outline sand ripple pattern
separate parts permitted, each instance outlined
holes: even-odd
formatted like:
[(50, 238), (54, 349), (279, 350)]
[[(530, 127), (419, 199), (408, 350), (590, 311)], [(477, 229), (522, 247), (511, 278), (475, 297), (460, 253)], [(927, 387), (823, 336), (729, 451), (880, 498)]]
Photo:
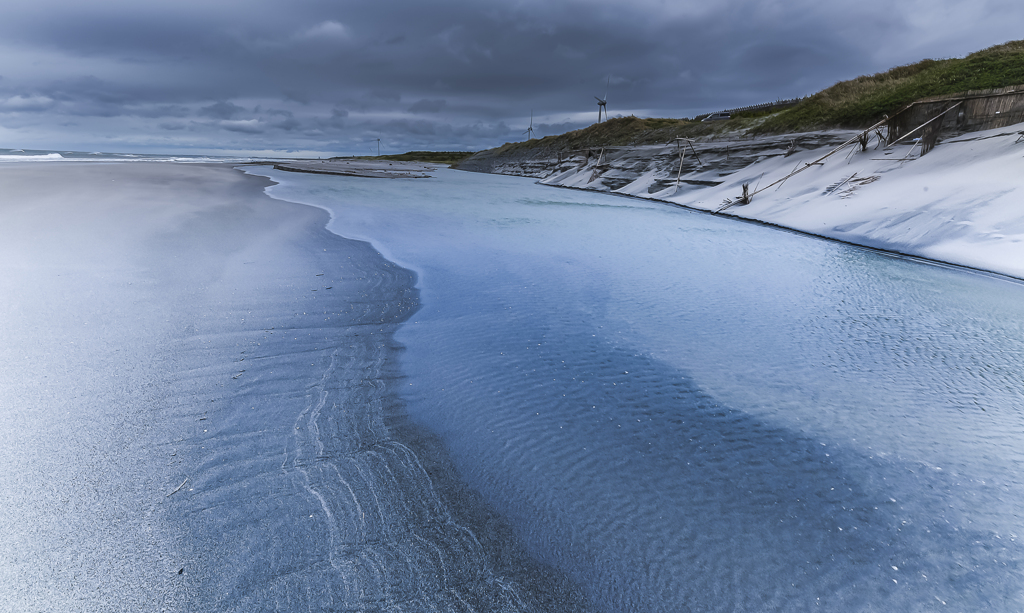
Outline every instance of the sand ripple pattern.
[[(402, 380), (394, 362), (400, 349), (391, 338), (394, 331), (418, 306), (414, 274), (384, 260), (369, 245), (321, 235), (330, 246), (325, 255), (316, 242), (303, 248), (325, 273), (310, 273), (312, 289), (296, 288), (294, 280), (279, 279), (281, 291), (260, 291), (261, 310), (277, 315), (239, 328), (231, 320), (243, 320), (253, 296), (230, 297), (221, 292), (206, 298), (230, 303), (221, 322), (199, 322), (174, 350), (183, 364), (219, 364), (201, 369), (187, 368), (177, 374), (182, 380), (204, 383), (198, 394), (178, 401), (198, 409), (191, 435), (182, 440), (174, 458), (186, 456), (181, 471), (190, 482), (168, 502), (187, 520), (192, 557), (182, 564), (192, 583), (192, 605), (226, 611), (536, 611), (536, 601), (516, 582), (493, 571), (489, 559), (473, 531), (453, 519), (448, 506), (415, 453), (391, 434), (384, 420), (402, 413), (394, 387)], [(275, 287), (264, 275), (258, 283)]]
[(346, 604), (397, 611), (479, 611), (479, 592), (490, 592), (501, 610), (528, 610), (514, 586), (488, 574), (480, 545), (472, 531), (454, 522), (414, 452), (391, 437), (383, 421), (389, 401), (386, 380), (387, 346), (376, 344), (360, 346), (357, 354), (347, 347), (343, 358), (336, 349), (327, 369), (313, 391), (311, 404), (296, 422), (294, 446), (290, 449), (284, 466), (302, 473), (309, 491), (320, 503), (330, 539), (327, 574), (333, 596)]

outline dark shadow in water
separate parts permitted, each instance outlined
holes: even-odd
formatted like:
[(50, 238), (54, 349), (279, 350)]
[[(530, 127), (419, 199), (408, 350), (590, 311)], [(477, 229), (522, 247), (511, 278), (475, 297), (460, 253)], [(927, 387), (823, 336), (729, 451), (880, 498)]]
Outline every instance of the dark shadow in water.
[[(957, 486), (955, 476), (927, 471), (896, 458), (882, 459), (755, 416), (755, 412), (723, 405), (680, 370), (573, 330), (573, 325), (525, 315), (506, 323), (516, 333), (503, 338), (486, 320), (481, 328), (463, 317), (434, 331), (444, 338), (468, 337), (466, 344), (431, 345), (431, 365), (411, 363), (414, 382), (444, 382), (443, 394), (409, 395), (414, 418), (445, 434), (460, 472), (508, 522), (534, 556), (568, 574), (602, 610), (691, 611), (779, 610), (925, 610), (943, 601), (971, 609), (1012, 610), (1021, 600), (1020, 586), (1010, 578), (1020, 572), (1020, 546), (969, 526), (970, 522), (942, 503), (944, 494)], [(823, 398), (822, 411), (835, 409)]]
[[(455, 469), (444, 442), (437, 434), (410, 420), (401, 403), (396, 401), (386, 413), (385, 422), (393, 436), (414, 451), (438, 492), (447, 503), (454, 520), (474, 532), (495, 572), (512, 579), (525, 590), (533, 605), (542, 611), (573, 613), (593, 610), (582, 589), (570, 581), (564, 573), (531, 557), (523, 547), (518, 536), (504, 518), (488, 505), (479, 493), (466, 485)], [(477, 611), (493, 611), (500, 604), (489, 598), (487, 593), (475, 594), (471, 603)]]

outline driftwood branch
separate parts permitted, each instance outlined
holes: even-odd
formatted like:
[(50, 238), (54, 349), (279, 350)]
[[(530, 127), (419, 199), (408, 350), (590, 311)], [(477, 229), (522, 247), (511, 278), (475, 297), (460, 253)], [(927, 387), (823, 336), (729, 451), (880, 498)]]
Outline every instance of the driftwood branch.
[(675, 186), (676, 191), (678, 191), (679, 184), (681, 176), (681, 172), (685, 156), (685, 148), (680, 150), (679, 167), (677, 172), (677, 176)]
[(188, 481), (189, 480), (186, 476), (186, 479), (176, 488), (164, 497), (169, 497), (182, 489)]
[(808, 163), (776, 181), (759, 190), (750, 193), (748, 199), (752, 199), (754, 195), (770, 188), (805, 170), (810, 167), (816, 165), (821, 165), (823, 161), (861, 138), (861, 134), (867, 133), (880, 127), (890, 119), (886, 118), (856, 135), (852, 138), (812, 162)]

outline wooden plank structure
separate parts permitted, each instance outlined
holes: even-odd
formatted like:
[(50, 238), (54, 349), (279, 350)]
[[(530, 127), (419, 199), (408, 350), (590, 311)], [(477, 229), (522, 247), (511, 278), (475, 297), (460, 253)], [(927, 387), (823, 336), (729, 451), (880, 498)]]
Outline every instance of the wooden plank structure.
[[(1004, 127), (1024, 122), (1024, 86), (1014, 86), (999, 89), (972, 91), (946, 96), (927, 98), (910, 103), (887, 120), (887, 145), (893, 144), (941, 114), (943, 118), (931, 124), (921, 133), (923, 155), (933, 148), (940, 133), (977, 131)], [(955, 104), (959, 104), (957, 112), (948, 112)]]
[(917, 139), (922, 148), (920, 156), (924, 155), (934, 147), (942, 127), (943, 122), (948, 115), (962, 105), (964, 101), (958, 101), (947, 107), (934, 116), (930, 118), (922, 124), (898, 137), (889, 140), (887, 147), (888, 149), (897, 143), (906, 139), (920, 131), (921, 136)]

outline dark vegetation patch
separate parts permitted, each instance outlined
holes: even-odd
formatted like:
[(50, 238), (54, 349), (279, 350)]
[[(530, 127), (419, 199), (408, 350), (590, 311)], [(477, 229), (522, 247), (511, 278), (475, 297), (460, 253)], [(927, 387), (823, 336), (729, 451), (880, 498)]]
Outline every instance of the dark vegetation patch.
[[(452, 165), (468, 157), (472, 156), (476, 152), (452, 151), (412, 151), (401, 154), (376, 156), (357, 156), (355, 159), (420, 162), (446, 164)], [(344, 158), (330, 158), (334, 160), (346, 159)]]
[(666, 143), (678, 137), (694, 138), (704, 136), (712, 136), (752, 125), (749, 120), (742, 119), (729, 121), (703, 122), (686, 119), (656, 118), (641, 118), (631, 116), (613, 118), (606, 121), (560, 135), (513, 143), (507, 143), (498, 148), (481, 153), (515, 157), (531, 157), (538, 154), (554, 155), (560, 152), (573, 151), (612, 146), (633, 146)]

